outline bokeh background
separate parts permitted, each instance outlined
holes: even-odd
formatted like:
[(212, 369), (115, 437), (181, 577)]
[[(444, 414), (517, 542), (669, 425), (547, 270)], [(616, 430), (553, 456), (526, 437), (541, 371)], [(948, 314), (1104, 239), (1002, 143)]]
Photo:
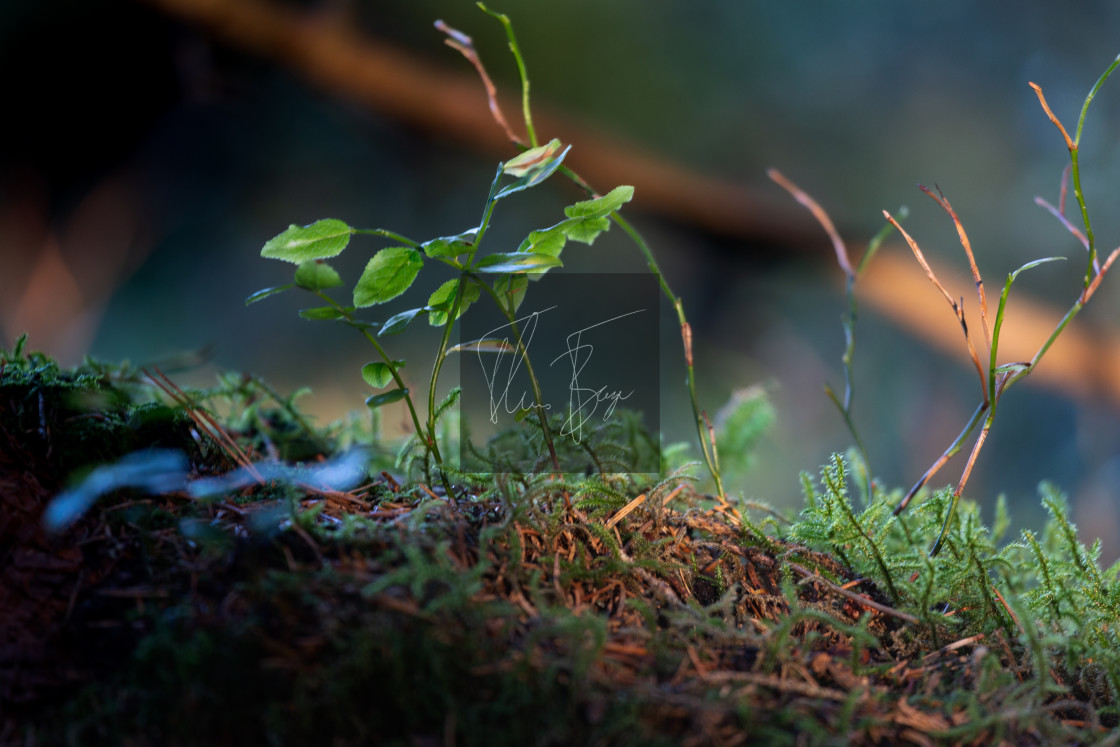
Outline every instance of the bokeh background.
[[(1085, 254), (1056, 221), (1032, 203), (1037, 193), (1056, 203), (1066, 150), (1026, 82), (1040, 83), (1055, 111), (1072, 129), (1085, 93), (1120, 50), (1120, 7), (1114, 2), (979, 4), (834, 3), (494, 0), (494, 8), (511, 15), (527, 59), (542, 136), (575, 143), (570, 162), (602, 191), (629, 181), (639, 188), (627, 212), (650, 242), (693, 322), (702, 403), (713, 412), (738, 388), (760, 383), (769, 389), (779, 415), (739, 493), (789, 508), (800, 501), (797, 478), (852, 442), (821, 386), (841, 387), (843, 283), (830, 247), (811, 217), (764, 177), (775, 166), (818, 197), (856, 253), (883, 224), (881, 209), (911, 208), (906, 225), (945, 280), (976, 305), (952, 223), (914, 184), (939, 185), (965, 222), (993, 300), (1007, 272), (1039, 256), (1067, 255), (1072, 261), (1032, 270), (1016, 284), (1007, 327), (1036, 347), (1079, 290)], [(210, 383), (214, 369), (252, 370), (285, 392), (308, 384), (315, 392), (301, 402), (325, 422), (359, 406), (368, 392), (356, 370), (371, 357), (350, 330), (300, 321), (301, 298), (276, 297), (245, 309), (249, 292), (289, 280), (290, 266), (258, 258), (260, 245), (288, 225), (331, 216), (424, 239), (474, 225), (496, 163), (513, 153), (490, 120), (475, 73), (432, 26), (437, 17), (471, 35), (503, 95), (516, 97), (516, 74), (501, 28), (468, 1), (9, 0), (0, 6), (0, 83), (5, 94), (0, 141), (0, 343), (29, 331), (31, 345), (72, 364), (85, 355), (144, 364), (207, 347), (208, 365), (176, 375), (181, 383)], [(988, 507), (1003, 492), (1019, 527), (1042, 524), (1036, 485), (1048, 478), (1069, 493), (1082, 531), (1105, 542), (1105, 561), (1120, 557), (1120, 289), (1111, 277), (1037, 374), (1008, 394), (967, 492)], [(860, 286), (855, 415), (877, 474), (886, 485), (909, 486), (957, 434), (977, 403), (977, 386), (952, 314), (901, 244), (892, 240)], [(1085, 190), (1102, 252), (1120, 244), (1120, 79), (1106, 84), (1086, 119), (1081, 147)], [(499, 210), (492, 240), (496, 247), (552, 222), (579, 193), (559, 180)], [(678, 341), (666, 314), (662, 419), (668, 440), (692, 439)], [(617, 229), (590, 249), (573, 245), (564, 254), (570, 271), (641, 272), (642, 260)], [(352, 278), (379, 244), (357, 239), (338, 266)], [(422, 334), (405, 353), (421, 380), (429, 364)], [(959, 478), (963, 453), (931, 482), (942, 486)]]

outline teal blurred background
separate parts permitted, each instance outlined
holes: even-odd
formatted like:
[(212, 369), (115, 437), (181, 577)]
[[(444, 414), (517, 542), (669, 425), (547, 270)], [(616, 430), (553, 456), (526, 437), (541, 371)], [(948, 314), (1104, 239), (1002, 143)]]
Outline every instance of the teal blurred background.
[[(733, 487), (747, 496), (792, 508), (800, 501), (797, 477), (852, 441), (821, 385), (841, 386), (843, 283), (826, 241), (808, 215), (765, 178), (765, 168), (778, 167), (821, 201), (854, 248), (881, 227), (883, 208), (911, 207), (906, 226), (936, 265), (966, 272), (951, 223), (914, 183), (938, 184), (964, 220), (992, 294), (1007, 272), (1036, 257), (1061, 254), (1073, 260), (1024, 274), (1015, 291), (1065, 309), (1078, 293), (1084, 253), (1055, 220), (1032, 203), (1037, 193), (1054, 202), (1067, 151), (1026, 82), (1035, 81), (1070, 128), (1089, 88), (1120, 50), (1120, 5), (1114, 2), (979, 4), (684, 2), (495, 0), (494, 7), (512, 17), (529, 66), (535, 105), (579, 123), (597, 136), (741, 190), (770, 222), (765, 230), (697, 223), (643, 201), (641, 188), (627, 213), (650, 242), (693, 322), (702, 403), (713, 412), (740, 386), (769, 386), (779, 417), (748, 479)], [(302, 72), (183, 19), (192, 2), (9, 0), (0, 9), (0, 79), (7, 93), (0, 162), (0, 330), (5, 346), (27, 330), (33, 346), (75, 363), (85, 354), (143, 364), (209, 345), (214, 353), (208, 368), (178, 375), (180, 383), (210, 383), (214, 368), (252, 370), (285, 391), (309, 384), (315, 393), (302, 401), (325, 422), (359, 406), (368, 392), (357, 371), (371, 356), (351, 330), (298, 320), (303, 299), (281, 296), (244, 308), (249, 292), (288, 281), (291, 266), (258, 258), (260, 245), (288, 225), (330, 216), (423, 239), (474, 225), (496, 163), (512, 154), (464, 142), (452, 120), (434, 128), (326, 91)], [(1048, 478), (1070, 493), (1082, 530), (1106, 541), (1105, 560), (1120, 556), (1120, 429), (1117, 399), (1095, 388), (1036, 386), (1029, 380), (1006, 397), (967, 492), (990, 509), (996, 495), (1006, 493), (1019, 527), (1041, 524), (1036, 485)], [(976, 404), (975, 376), (962, 352), (947, 356), (884, 311), (864, 305), (857, 333), (856, 415), (876, 473), (887, 485), (909, 486), (956, 435)], [(438, 17), (472, 36), (500, 90), (516, 95), (516, 73), (500, 27), (468, 2), (277, 2), (306, 16), (308, 30), (327, 19), (422, 64), (470, 78), (472, 70), (431, 25)], [(1081, 147), (1085, 190), (1102, 252), (1120, 244), (1120, 79), (1107, 83), (1087, 117)], [(553, 224), (579, 193), (558, 181), (499, 208), (490, 242), (511, 249), (528, 230)], [(668, 440), (692, 439), (677, 334), (668, 320), (662, 352), (663, 422)], [(641, 257), (616, 229), (591, 248), (570, 246), (563, 256), (570, 271), (643, 271)], [(1120, 317), (1120, 293), (1111, 277), (1076, 322), (1099, 340), (1114, 340)], [(433, 338), (419, 335), (403, 353), (416, 377), (425, 378)], [(337, 266), (354, 278), (378, 243), (357, 238)], [(959, 456), (931, 484), (955, 482), (964, 463)], [(927, 303), (951, 325), (951, 313), (931, 287)], [(907, 256), (897, 242), (884, 251)]]

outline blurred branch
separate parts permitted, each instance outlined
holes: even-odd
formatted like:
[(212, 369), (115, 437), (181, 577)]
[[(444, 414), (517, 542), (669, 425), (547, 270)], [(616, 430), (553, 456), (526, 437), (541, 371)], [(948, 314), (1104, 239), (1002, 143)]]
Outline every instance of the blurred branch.
[[(298, 72), (319, 88), (359, 102), (403, 122), (505, 159), (512, 153), (506, 133), (496, 127), (487, 108), (486, 97), (473, 73), (434, 65), (407, 52), (359, 33), (343, 16), (306, 11), (262, 0), (142, 0), (239, 48), (273, 60)], [(769, 196), (761, 196), (737, 184), (708, 177), (616, 141), (540, 106), (535, 127), (545, 137), (577, 144), (570, 161), (590, 183), (609, 186), (628, 184), (636, 186), (635, 206), (718, 235), (775, 243), (783, 247), (816, 250), (821, 244), (787, 208)], [(520, 102), (499, 94), (498, 100), (506, 110), (518, 110)], [(433, 49), (441, 37), (433, 31)]]

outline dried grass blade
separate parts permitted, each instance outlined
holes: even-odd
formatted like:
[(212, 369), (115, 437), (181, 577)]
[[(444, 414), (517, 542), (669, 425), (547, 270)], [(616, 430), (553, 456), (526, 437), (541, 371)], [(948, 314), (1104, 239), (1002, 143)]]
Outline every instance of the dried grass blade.
[(968, 238), (962, 223), (949, 202), (940, 191), (935, 194), (923, 185), (919, 185), (919, 189), (936, 201), (951, 218), (957, 231), (960, 242), (966, 254), (973, 277), (976, 285), (980, 307), (981, 318), (985, 334), (985, 339), (989, 352), (991, 349), (991, 333), (987, 310), (986, 295), (982, 277), (980, 273)]
[[(963, 300), (959, 302), (955, 301), (939, 280), (926, 260), (917, 243), (888, 211), (884, 210), (883, 213), (886, 218), (902, 235), (912, 250), (916, 258), (930, 280), (940, 291), (952, 308), (962, 328), (970, 356), (979, 375), (984, 401), (988, 401), (988, 388), (983, 367), (971, 338), (963, 312)], [(987, 335), (987, 327), (985, 322), (985, 332)]]
[(1034, 90), (1045, 113), (1050, 120), (1060, 131), (1065, 141), (1067, 148), (1071, 153), (1077, 150), (1077, 145), (1069, 135), (1066, 129), (1060, 121), (1052, 111), (1047, 102), (1040, 86), (1030, 81), (1028, 85)]
[(856, 275), (849, 260), (847, 249), (833, 223), (822, 207), (810, 196), (776, 169), (770, 169), (766, 172), (769, 178), (787, 190), (795, 200), (807, 208), (829, 236), (835, 251), (838, 263), (849, 279), (854, 280)]

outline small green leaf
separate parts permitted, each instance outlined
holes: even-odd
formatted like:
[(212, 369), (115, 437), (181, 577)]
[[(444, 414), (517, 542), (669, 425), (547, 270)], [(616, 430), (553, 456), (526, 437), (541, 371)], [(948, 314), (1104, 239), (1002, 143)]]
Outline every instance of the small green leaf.
[(610, 229), (610, 219), (605, 217), (585, 217), (572, 219), (560, 224), (567, 238), (576, 241), (590, 245), (595, 241), (599, 234)]
[[(369, 362), (362, 367), (362, 375), (365, 382), (374, 388), (379, 389), (388, 386), (393, 380), (393, 368), (384, 362)], [(399, 369), (405, 366), (405, 360), (394, 360), (392, 362), (394, 369)]]
[(345, 313), (353, 313), (354, 307), (343, 307), (342, 309), (332, 306), (317, 307), (299, 310), (299, 316), (304, 319), (311, 320), (329, 320), (340, 319), (344, 317)]
[[(495, 201), (540, 184), (555, 172), (559, 167), (572, 146), (568, 146), (556, 156), (541, 162), (516, 181), (500, 190), (494, 197)], [(558, 141), (553, 141), (559, 146)]]
[(431, 258), (455, 258), (463, 254), (471, 254), (475, 251), (474, 241), (477, 234), (477, 229), (472, 229), (454, 236), (439, 237), (423, 243), (421, 247), (427, 256)]
[(1008, 283), (1014, 282), (1018, 275), (1024, 271), (1045, 263), (1057, 261), (1064, 261), (1066, 257), (1052, 256), (1054, 257), (1041, 258), (1025, 264), (1010, 274)]
[(398, 389), (387, 392), (370, 396), (365, 401), (366, 406), (372, 409), (401, 400), (408, 395), (409, 389)]
[(417, 315), (426, 310), (426, 307), (421, 307), (399, 313), (390, 318), (379, 331), (378, 336), (397, 334), (405, 329)]
[(633, 198), (634, 190), (633, 186), (619, 186), (599, 198), (575, 203), (565, 209), (565, 213), (569, 218), (588, 217), (604, 217), (619, 209)]
[(295, 287), (295, 284), (285, 284), (285, 285), (258, 290), (246, 298), (245, 305), (247, 306), (263, 299), (269, 296)]
[(495, 292), (502, 300), (507, 311), (516, 312), (524, 299), (528, 285), (528, 278), (524, 273), (506, 275), (496, 280), (493, 287)]
[(545, 229), (532, 231), (519, 247), (517, 252), (532, 252), (557, 257), (559, 256), (567, 241), (567, 237), (560, 225)]
[(295, 273), (295, 284), (310, 291), (316, 291), (341, 285), (342, 281), (338, 273), (331, 266), (320, 260), (307, 260), (299, 265)]
[(388, 301), (400, 295), (410, 287), (423, 265), (422, 256), (417, 250), (409, 247), (390, 247), (381, 250), (369, 261), (354, 290), (354, 306), (362, 308)]
[(546, 270), (564, 264), (557, 258), (544, 254), (515, 252), (513, 253), (497, 253), (486, 256), (479, 260), (471, 269), (480, 273), (500, 274), (507, 273), (519, 273)]
[(503, 167), (504, 173), (516, 177), (522, 177), (547, 165), (561, 147), (559, 139), (553, 139), (548, 144), (529, 149), (505, 163)]
[[(460, 279), (454, 278), (443, 284), (432, 293), (428, 300), (429, 322), (431, 326), (442, 326), (446, 324), (457, 293)], [(458, 319), (472, 303), (478, 300), (480, 291), (479, 286), (474, 282), (468, 280), (463, 292), (458, 311), (455, 318)]]
[(268, 241), (262, 249), (261, 256), (296, 263), (300, 263), (308, 260), (335, 257), (347, 247), (353, 229), (344, 222), (336, 219), (324, 219), (302, 227), (293, 224), (285, 231)]

